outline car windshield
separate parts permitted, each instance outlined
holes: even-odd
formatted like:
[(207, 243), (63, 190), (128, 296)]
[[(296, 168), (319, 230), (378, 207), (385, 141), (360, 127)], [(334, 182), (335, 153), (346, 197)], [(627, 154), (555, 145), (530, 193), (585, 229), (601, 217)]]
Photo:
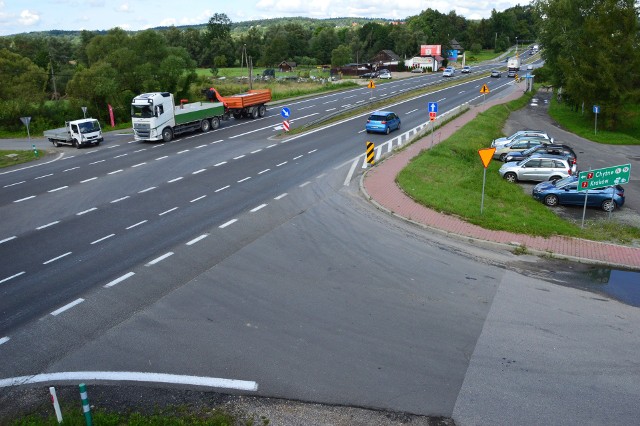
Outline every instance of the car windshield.
[(95, 132), (100, 130), (100, 126), (97, 120), (93, 120), (93, 121), (86, 122), (84, 123), (80, 123), (79, 126), (80, 133), (84, 133), (83, 134)]
[(543, 145), (536, 145), (522, 152), (523, 155), (528, 155), (534, 152)]
[(559, 188), (563, 187), (575, 181), (575, 177), (573, 176), (569, 176), (564, 178), (563, 178), (554, 182), (555, 186)]

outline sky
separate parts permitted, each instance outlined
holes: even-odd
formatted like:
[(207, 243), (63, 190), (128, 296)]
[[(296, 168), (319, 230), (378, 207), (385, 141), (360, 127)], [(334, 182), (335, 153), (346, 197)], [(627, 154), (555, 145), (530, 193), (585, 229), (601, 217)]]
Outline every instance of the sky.
[(162, 26), (174, 26), (205, 24), (216, 13), (225, 13), (233, 23), (258, 19), (301, 16), (312, 18), (358, 17), (371, 18), (405, 19), (429, 8), (445, 13), (454, 10), (457, 15), (470, 19), (490, 18), (492, 9), (503, 11), (518, 4), (527, 5), (530, 1), (514, 0), (457, 0), (453, 2), (446, 0), (392, 0), (387, 7), (382, 0), (322, 0), (318, 1), (304, 0), (186, 0), (180, 1), (168, 0), (0, 0), (0, 36), (38, 31), (59, 30), (108, 30), (115, 27), (135, 31)]

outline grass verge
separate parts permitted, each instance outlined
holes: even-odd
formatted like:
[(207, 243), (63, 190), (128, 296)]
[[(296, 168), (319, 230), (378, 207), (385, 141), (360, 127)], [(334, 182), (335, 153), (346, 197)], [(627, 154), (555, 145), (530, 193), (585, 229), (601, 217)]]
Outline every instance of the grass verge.
[(0, 150), (0, 168), (7, 167), (40, 159), (46, 155), (46, 151), (42, 150), (37, 150), (38, 153), (37, 158), (33, 150)]
[(501, 130), (511, 112), (525, 106), (533, 95), (526, 94), (519, 99), (505, 104), (495, 106), (482, 113), (473, 121), (464, 126), (444, 142), (416, 156), (396, 178), (398, 185), (416, 201), (432, 209), (459, 217), (484, 228), (545, 237), (563, 235), (601, 241), (612, 241), (623, 244), (640, 238), (640, 229), (626, 225), (603, 226), (602, 222), (590, 222), (584, 228), (559, 218), (553, 211), (501, 178), (497, 171), (503, 163), (493, 160), (487, 169), (483, 213), (480, 212), (483, 177), (483, 167), (477, 150), (488, 146), (491, 140), (502, 135)]

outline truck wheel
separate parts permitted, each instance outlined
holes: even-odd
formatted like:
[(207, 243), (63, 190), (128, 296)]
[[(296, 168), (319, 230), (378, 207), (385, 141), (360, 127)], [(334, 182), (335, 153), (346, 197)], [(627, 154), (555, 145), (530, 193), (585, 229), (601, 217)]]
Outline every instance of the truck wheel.
[(259, 112), (257, 107), (253, 107), (250, 111), (250, 115), (252, 119), (255, 119), (259, 117)]
[(202, 132), (204, 133), (209, 131), (211, 127), (211, 124), (208, 119), (202, 119), (200, 127)]
[(238, 112), (234, 112), (233, 115), (234, 118), (236, 119), (240, 119), (242, 117), (242, 113)]
[(220, 125), (220, 121), (218, 117), (212, 117), (211, 120), (211, 126), (212, 130), (214, 130), (218, 129)]
[(167, 127), (162, 132), (162, 138), (163, 142), (170, 142), (173, 138), (173, 133), (171, 128)]
[(259, 117), (264, 117), (266, 113), (266, 106), (264, 105), (260, 105), (258, 109), (258, 113)]
[(60, 143), (59, 145), (58, 141), (51, 139), (50, 140), (55, 147), (60, 147)]
[(78, 141), (74, 139), (73, 142), (73, 146), (74, 146), (78, 149), (82, 148), (81, 147), (81, 146)]

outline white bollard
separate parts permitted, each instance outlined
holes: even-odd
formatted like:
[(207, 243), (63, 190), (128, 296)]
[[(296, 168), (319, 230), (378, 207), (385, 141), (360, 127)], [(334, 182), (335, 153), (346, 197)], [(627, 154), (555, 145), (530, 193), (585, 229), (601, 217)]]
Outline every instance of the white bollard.
[(60, 408), (55, 389), (55, 387), (50, 387), (49, 389), (53, 405), (57, 419), (58, 423), (62, 423), (63, 420)]

